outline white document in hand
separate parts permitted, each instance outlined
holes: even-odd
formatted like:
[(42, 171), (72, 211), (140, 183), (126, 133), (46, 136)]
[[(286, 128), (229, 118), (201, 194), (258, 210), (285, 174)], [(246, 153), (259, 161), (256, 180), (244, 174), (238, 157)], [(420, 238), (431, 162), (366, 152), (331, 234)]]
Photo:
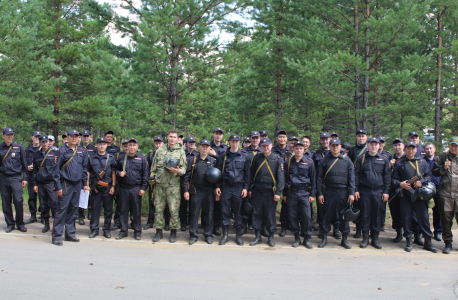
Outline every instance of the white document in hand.
[(84, 191), (82, 188), (80, 195), (79, 203), (79, 207), (82, 208), (87, 209), (88, 207), (89, 192), (88, 190)]

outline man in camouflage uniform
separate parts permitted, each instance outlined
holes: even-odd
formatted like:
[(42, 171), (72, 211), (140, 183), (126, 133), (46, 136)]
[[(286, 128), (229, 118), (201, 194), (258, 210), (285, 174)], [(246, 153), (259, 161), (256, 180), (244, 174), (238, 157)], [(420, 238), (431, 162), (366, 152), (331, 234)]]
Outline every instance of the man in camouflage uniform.
[[(158, 149), (154, 158), (151, 169), (151, 177), (156, 180), (156, 196), (154, 203), (156, 209), (155, 220), (156, 234), (153, 239), (153, 242), (158, 242), (163, 236), (162, 229), (164, 226), (164, 210), (167, 202), (169, 207), (171, 216), (170, 224), (171, 232), (169, 240), (172, 243), (176, 242), (176, 233), (180, 226), (179, 214), (180, 200), (180, 176), (185, 174), (187, 167), (186, 156), (182, 145), (178, 143), (178, 132), (172, 129), (167, 136), (167, 144)], [(179, 160), (179, 167), (166, 169), (163, 163), (169, 158)]]

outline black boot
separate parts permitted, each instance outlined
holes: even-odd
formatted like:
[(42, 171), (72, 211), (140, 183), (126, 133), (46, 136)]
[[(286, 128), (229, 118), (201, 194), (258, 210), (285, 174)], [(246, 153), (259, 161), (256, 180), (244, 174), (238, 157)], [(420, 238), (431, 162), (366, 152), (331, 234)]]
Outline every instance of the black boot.
[(369, 242), (369, 231), (362, 231), (363, 240), (360, 245), (360, 248), (366, 248)]
[(163, 234), (162, 229), (156, 229), (156, 233), (153, 239), (153, 242), (157, 242), (161, 239), (163, 238)]
[(244, 224), (242, 227), (242, 235), (247, 234), (247, 230), (248, 230), (247, 224)]
[(89, 220), (91, 220), (91, 211), (92, 210), (88, 209), (88, 213), (87, 218)]
[(403, 235), (402, 237), (403, 232), (403, 228), (402, 227), (397, 229), (396, 228), (397, 235), (393, 241), (394, 243), (398, 243), (398, 242), (402, 241)]
[(347, 241), (348, 235), (349, 234), (344, 233), (343, 235), (342, 233), (342, 237), (341, 246), (342, 246), (346, 249), (350, 249), (352, 248), (348, 243), (348, 239)]
[(281, 230), (279, 234), (280, 237), (284, 237), (286, 234), (286, 224), (281, 224)]
[(250, 242), (250, 246), (254, 246), (258, 244), (262, 243), (261, 230), (255, 230), (255, 237), (251, 243)]
[(265, 237), (268, 237), (269, 236), (269, 232), (267, 230), (265, 226), (262, 227), (261, 235)]
[(333, 237), (336, 239), (341, 239), (341, 233), (338, 227), (336, 226), (334, 226), (333, 233)]
[(50, 229), (49, 222), (49, 218), (45, 218), (43, 219), (45, 224), (44, 225), (43, 230), (42, 228), (42, 233), (45, 233), (49, 231)]
[(31, 224), (37, 222), (36, 213), (31, 213), (31, 217), (24, 223), (26, 224)]
[(362, 234), (361, 228), (360, 230), (358, 226), (355, 235), (354, 233), (354, 238), (360, 238), (361, 236), (361, 232)]
[(414, 243), (420, 246), (424, 246), (424, 243), (421, 237), (420, 230), (415, 230), (414, 233), (414, 239), (413, 243)]
[(430, 236), (426, 235), (425, 236), (425, 240), (423, 249), (424, 249), (431, 252), (436, 253), (439, 251), (432, 245), (432, 238)]
[(406, 244), (405, 251), (407, 252), (411, 252), (412, 248), (412, 237), (406, 237)]
[(220, 231), (218, 226), (216, 226), (213, 231), (213, 234), (217, 236), (221, 236), (221, 231)]
[(219, 245), (225, 245), (228, 240), (228, 227), (230, 226), (223, 226), (223, 234), (221, 240), (220, 239)]
[(269, 247), (275, 247), (274, 236), (274, 232), (270, 232), (272, 233), (269, 233), (268, 242)]
[(171, 229), (170, 238), (169, 236), (169, 241), (170, 243), (174, 243), (176, 242), (176, 238), (177, 230), (175, 229)]
[(320, 244), (317, 246), (320, 248), (324, 248), (327, 244), (327, 233), (323, 232), (322, 235), (322, 240)]
[(242, 235), (243, 236), (242, 232), (242, 228), (237, 228), (236, 231), (236, 244), (240, 246), (243, 246), (244, 242), (243, 241)]
[(324, 234), (324, 232), (320, 230), (317, 236), (318, 238), (322, 239)]
[(444, 254), (450, 254), (452, 250), (452, 243), (446, 243), (444, 248), (442, 252)]
[(305, 237), (303, 243), (303, 244), (306, 248), (311, 249), (313, 248), (312, 244), (310, 242), (311, 235), (305, 235)]
[(373, 231), (372, 234), (372, 240), (371, 244), (374, 248), (378, 249), (382, 249), (382, 246), (379, 241), (379, 232), (377, 231)]
[(434, 233), (434, 238), (436, 241), (440, 241), (442, 240), (442, 236), (441, 233), (437, 232)]
[(78, 224), (81, 225), (85, 225), (85, 223), (84, 218), (85, 218), (84, 214), (84, 210), (79, 210), (78, 213), (79, 215), (78, 220)]
[(299, 233), (294, 233), (295, 240), (294, 241), (292, 245), (292, 247), (296, 248), (301, 244), (300, 235)]

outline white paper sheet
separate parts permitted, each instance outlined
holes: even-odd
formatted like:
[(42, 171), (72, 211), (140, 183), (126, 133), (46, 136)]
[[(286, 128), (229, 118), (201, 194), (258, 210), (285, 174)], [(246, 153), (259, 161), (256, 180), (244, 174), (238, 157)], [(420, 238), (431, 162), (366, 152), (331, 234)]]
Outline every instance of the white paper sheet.
[(82, 208), (87, 209), (88, 207), (89, 191), (87, 190), (88, 191), (81, 190), (79, 202), (79, 207)]

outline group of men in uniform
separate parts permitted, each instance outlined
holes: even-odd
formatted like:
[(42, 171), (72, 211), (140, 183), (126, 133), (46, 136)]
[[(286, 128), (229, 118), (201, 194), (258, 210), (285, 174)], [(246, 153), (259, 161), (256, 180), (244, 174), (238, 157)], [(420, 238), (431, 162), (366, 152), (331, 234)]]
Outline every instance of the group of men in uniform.
[[(253, 131), (242, 141), (236, 133), (228, 137), (229, 146), (222, 144), (224, 132), (220, 127), (214, 130), (212, 140), (201, 140), (197, 152), (195, 138), (181, 136), (174, 129), (168, 133), (166, 143), (160, 135), (153, 139), (155, 150), (144, 156), (138, 152), (138, 141), (134, 138), (122, 141), (122, 150), (113, 143), (113, 131), (108, 131), (92, 145), (90, 131), (70, 130), (65, 137), (67, 142), (57, 150), (49, 137), (37, 131), (32, 134), (32, 144), (25, 149), (22, 145), (13, 141), (14, 129), (4, 128), (2, 136), (4, 141), (0, 146), (0, 191), (8, 233), (16, 228), (26, 233), (25, 223), (37, 222), (36, 212), (40, 212), (44, 233), (50, 230), (49, 218), (53, 217), (52, 244), (63, 245), (63, 241), (77, 242), (75, 223), (84, 224), (84, 209), (78, 208), (81, 191), (90, 191), (88, 217), (90, 221), (91, 239), (99, 235), (99, 221), (102, 206), (104, 213), (103, 236), (111, 239), (111, 231), (120, 229), (117, 239), (126, 238), (129, 228), (129, 215), (135, 239), (141, 240), (142, 230), (156, 228), (153, 243), (163, 238), (163, 230), (170, 231), (169, 242), (175, 242), (178, 228), (185, 232), (189, 224), (190, 246), (198, 240), (198, 220), (200, 215), (205, 242), (212, 244), (214, 235), (221, 236), (219, 245), (225, 245), (229, 241), (228, 231), (232, 218), (236, 231), (235, 244), (244, 245), (243, 235), (250, 229), (255, 229), (255, 236), (250, 245), (262, 244), (262, 236), (267, 237), (267, 245), (275, 247), (274, 234), (277, 230), (276, 219), (277, 202), (281, 202), (279, 237), (284, 237), (289, 229), (294, 235), (293, 247), (304, 246), (312, 249), (311, 238), (312, 230), (319, 230), (320, 248), (327, 246), (328, 233), (340, 240), (342, 247), (349, 249), (350, 224), (341, 214), (351, 206), (361, 212), (356, 222), (356, 238), (362, 237), (360, 248), (366, 248), (369, 243), (378, 250), (382, 248), (379, 238), (380, 231), (385, 231), (386, 205), (388, 201), (396, 235), (394, 243), (406, 239), (405, 251), (411, 251), (413, 242), (422, 246), (426, 251), (437, 252), (432, 243), (432, 238), (445, 241), (444, 254), (452, 250), (452, 232), (453, 217), (458, 218), (457, 184), (454, 180), (458, 172), (458, 136), (451, 139), (448, 151), (436, 157), (434, 144), (419, 145), (418, 132), (410, 132), (407, 144), (398, 138), (392, 141), (394, 155), (384, 149), (386, 145), (384, 138), (368, 138), (366, 130), (356, 131), (356, 146), (343, 148), (337, 133), (322, 132), (320, 136), (320, 148), (314, 153), (310, 152), (311, 138), (290, 136), (282, 129), (275, 134), (276, 147), (265, 130)], [(430, 228), (427, 201), (420, 201), (415, 190), (430, 182), (435, 184), (437, 192), (434, 196), (433, 220), (434, 234)], [(28, 185), (30, 220), (23, 222), (22, 188)], [(149, 211), (147, 223), (142, 229), (141, 223), (142, 198), (148, 189)], [(209, 179), (207, 173), (213, 167), (220, 171), (222, 179), (216, 182)], [(311, 204), (317, 199), (316, 212)], [(12, 204), (16, 208), (16, 219), (13, 215)], [(113, 201), (116, 205), (113, 218)], [(37, 208), (37, 193), (40, 206)]]

